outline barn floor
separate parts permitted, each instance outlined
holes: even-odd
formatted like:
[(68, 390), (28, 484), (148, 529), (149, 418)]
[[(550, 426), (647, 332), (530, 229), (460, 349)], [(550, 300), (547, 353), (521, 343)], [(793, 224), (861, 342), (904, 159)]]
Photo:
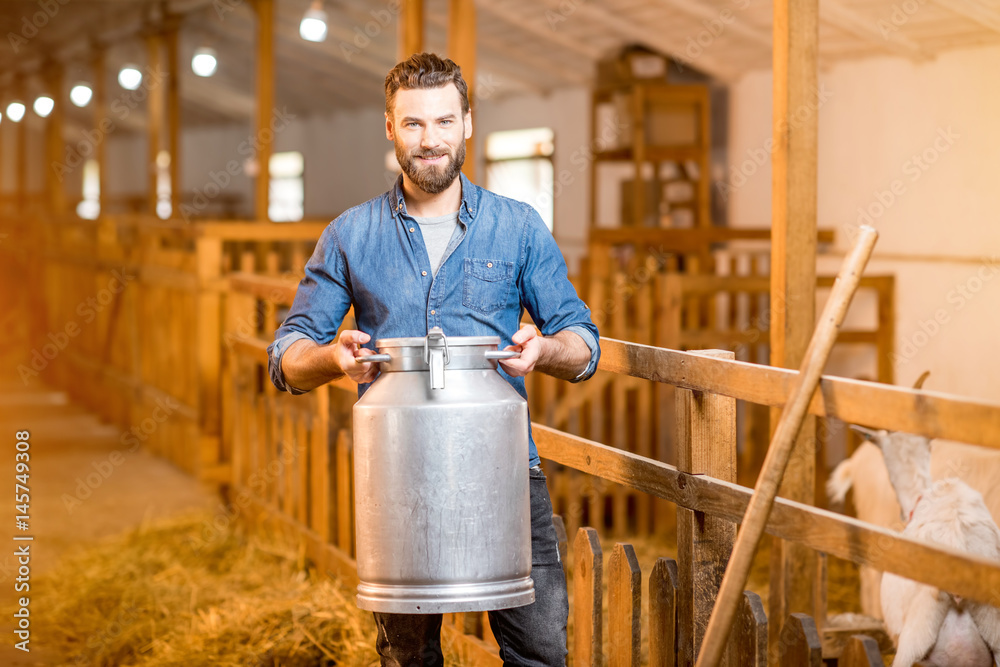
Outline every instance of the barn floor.
[[(15, 602), (14, 581), (19, 567), (13, 549), (30, 544), (30, 578), (52, 571), (63, 556), (151, 520), (171, 516), (191, 510), (214, 508), (218, 502), (211, 491), (166, 461), (141, 451), (129, 452), (121, 443), (119, 429), (100, 423), (96, 417), (69, 403), (65, 395), (35, 382), (23, 383), (17, 376), (0, 377), (0, 433), (7, 444), (0, 460), (0, 477), (10, 483), (15, 474), (15, 433), (24, 429), (30, 432), (29, 488), (30, 492), (29, 531), (16, 530), (14, 503), (7, 501), (0, 506), (0, 525), (8, 526), (9, 547), (0, 551), (0, 602), (5, 608)], [(61, 657), (47, 650), (43, 638), (32, 635), (29, 654), (14, 648), (14, 625), (6, 614), (0, 625), (0, 664), (15, 667), (61, 664)], [(14, 535), (31, 535), (32, 542), (14, 542)], [(29, 605), (32, 616), (44, 613), (44, 609)], [(17, 364), (3, 364), (10, 373)], [(122, 458), (111, 454), (116, 450), (122, 451)], [(33, 589), (27, 595), (38, 595)]]

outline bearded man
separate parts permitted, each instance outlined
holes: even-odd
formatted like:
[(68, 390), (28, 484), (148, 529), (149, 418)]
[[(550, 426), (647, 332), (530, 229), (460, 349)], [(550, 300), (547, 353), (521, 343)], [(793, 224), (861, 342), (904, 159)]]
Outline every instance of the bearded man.
[[(358, 383), (359, 397), (378, 376), (378, 364), (358, 364), (355, 358), (373, 354), (374, 341), (384, 338), (423, 337), (435, 326), (454, 336), (500, 336), (504, 349), (520, 351), (519, 358), (500, 361), (500, 374), (526, 399), (524, 376), (535, 370), (578, 383), (594, 374), (600, 354), (598, 329), (567, 278), (566, 264), (553, 238), (534, 208), (479, 188), (461, 174), (466, 140), (472, 136), (472, 118), (466, 84), (456, 63), (425, 52), (396, 65), (386, 77), (385, 135), (393, 142), (402, 173), (391, 190), (342, 214), (325, 229), (307, 266), (291, 309), (268, 349), (270, 378), (279, 389), (298, 394), (345, 375)], [(552, 520), (552, 507), (536, 448), (529, 435), (529, 459), (509, 464), (529, 466), (533, 579), (536, 599), (531, 605), (489, 612), (490, 624), (507, 665), (564, 665), (566, 654), (567, 592)], [(375, 613), (382, 666), (443, 665), (440, 642), (441, 616)], [(353, 305), (358, 330), (346, 330), (330, 345), (347, 311)], [(542, 332), (519, 323), (525, 309)]]

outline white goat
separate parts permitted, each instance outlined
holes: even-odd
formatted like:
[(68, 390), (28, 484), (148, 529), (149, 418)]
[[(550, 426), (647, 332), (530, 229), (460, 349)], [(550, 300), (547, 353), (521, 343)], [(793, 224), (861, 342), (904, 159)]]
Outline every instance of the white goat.
[[(882, 578), (881, 599), (886, 628), (898, 647), (893, 667), (910, 667), (914, 662), (924, 659), (943, 667), (992, 667), (1000, 658), (1000, 609), (974, 601), (962, 599), (929, 586), (887, 572)], [(865, 431), (866, 435), (881, 448), (888, 477), (897, 495), (899, 505), (907, 522), (902, 534), (918, 540), (940, 544), (993, 560), (1000, 560), (1000, 530), (986, 506), (980, 493), (958, 478), (952, 477), (931, 482), (931, 446), (928, 438), (911, 434)]]

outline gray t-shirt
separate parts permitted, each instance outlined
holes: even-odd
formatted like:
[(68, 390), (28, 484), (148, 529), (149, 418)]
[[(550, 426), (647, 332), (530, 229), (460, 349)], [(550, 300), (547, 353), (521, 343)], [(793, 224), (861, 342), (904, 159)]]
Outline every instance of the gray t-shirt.
[(458, 211), (442, 216), (421, 218), (414, 216), (420, 227), (422, 236), (426, 247), (433, 275), (437, 272), (443, 258), (444, 253), (455, 231), (459, 227), (458, 218), (459, 213)]

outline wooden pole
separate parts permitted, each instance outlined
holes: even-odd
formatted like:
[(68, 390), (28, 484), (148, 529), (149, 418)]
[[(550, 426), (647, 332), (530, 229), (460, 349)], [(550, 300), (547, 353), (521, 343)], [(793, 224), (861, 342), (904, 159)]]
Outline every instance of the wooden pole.
[[(798, 368), (802, 362), (815, 321), (817, 150), (817, 74), (818, 0), (776, 0), (774, 4), (773, 99), (773, 156), (772, 211), (770, 364), (784, 368)], [(773, 643), (780, 635), (780, 625), (792, 612), (811, 614), (821, 623), (826, 610), (817, 609), (814, 593), (818, 569), (815, 553), (794, 544), (774, 540), (771, 553), (771, 586), (769, 598), (769, 617), (774, 626), (769, 638)], [(810, 416), (803, 425), (780, 492), (782, 497), (810, 504), (815, 504), (815, 418)], [(771, 427), (778, 422), (779, 412), (771, 410)]]
[(773, 437), (753, 495), (749, 503), (707, 627), (696, 667), (717, 667), (750, 571), (755, 551), (761, 538), (799, 431), (829, 355), (877, 238), (877, 233), (873, 227), (862, 226), (855, 246), (844, 262), (814, 335), (809, 343), (801, 369)]
[[(468, 95), (470, 104), (474, 104), (474, 87), (476, 72), (476, 13), (474, 0), (449, 0), (448, 54), (451, 59), (461, 67), (463, 76), (468, 86)], [(466, 143), (466, 159), (462, 171), (470, 180), (475, 181), (475, 138), (470, 138)]]
[(179, 216), (181, 201), (180, 138), (181, 113), (180, 104), (180, 79), (181, 65), (179, 57), (179, 38), (180, 16), (170, 15), (166, 18), (167, 80), (166, 100), (167, 106), (167, 148), (170, 158), (169, 174), (170, 188), (171, 217)]
[(414, 54), (423, 52), (424, 48), (423, 42), (424, 28), (424, 13), (423, 0), (402, 0), (401, 15), (399, 23), (397, 61), (402, 61)]
[(269, 222), (269, 163), (272, 153), (273, 131), (269, 125), (275, 99), (274, 64), (274, 0), (256, 0), (255, 6), (257, 15), (257, 54), (256, 77), (257, 104), (255, 130), (255, 138), (259, 146), (256, 157), (257, 163), (257, 174), (255, 182), (254, 214), (257, 221)]
[[(161, 138), (163, 123), (163, 113), (164, 97), (162, 85), (153, 84), (148, 87), (148, 107), (147, 111), (148, 123), (148, 158), (147, 169), (148, 189), (147, 210), (150, 215), (157, 217), (158, 194), (157, 189), (158, 171), (157, 160), (161, 145)], [(147, 62), (149, 70), (154, 73), (162, 71), (163, 67), (162, 51), (163, 37), (158, 29), (151, 29), (146, 35), (146, 43), (148, 54)]]
[[(92, 48), (92, 55), (91, 66), (93, 81), (93, 98), (94, 128), (100, 128), (103, 120), (108, 118), (107, 91), (105, 65), (105, 48), (103, 44), (95, 44)], [(97, 141), (94, 150), (94, 157), (98, 167), (99, 195), (98, 199), (100, 215), (104, 216), (107, 212), (106, 204), (107, 200), (106, 177), (107, 167), (105, 141)]]
[(15, 155), (15, 162), (16, 166), (15, 173), (15, 191), (17, 214), (23, 216), (26, 212), (27, 197), (26, 193), (27, 183), (27, 127), (29, 108), (29, 103), (25, 96), (25, 88), (23, 80), (19, 77), (15, 84), (15, 98), (21, 101), (25, 106), (24, 116), (17, 124), (16, 134), (17, 140), (17, 147)]
[(63, 216), (66, 211), (66, 201), (65, 190), (60, 173), (54, 167), (64, 159), (64, 147), (63, 136), (65, 111), (63, 91), (63, 80), (64, 74), (62, 64), (55, 62), (49, 62), (44, 70), (48, 91), (55, 103), (46, 125), (46, 176), (48, 207), (54, 216)]

